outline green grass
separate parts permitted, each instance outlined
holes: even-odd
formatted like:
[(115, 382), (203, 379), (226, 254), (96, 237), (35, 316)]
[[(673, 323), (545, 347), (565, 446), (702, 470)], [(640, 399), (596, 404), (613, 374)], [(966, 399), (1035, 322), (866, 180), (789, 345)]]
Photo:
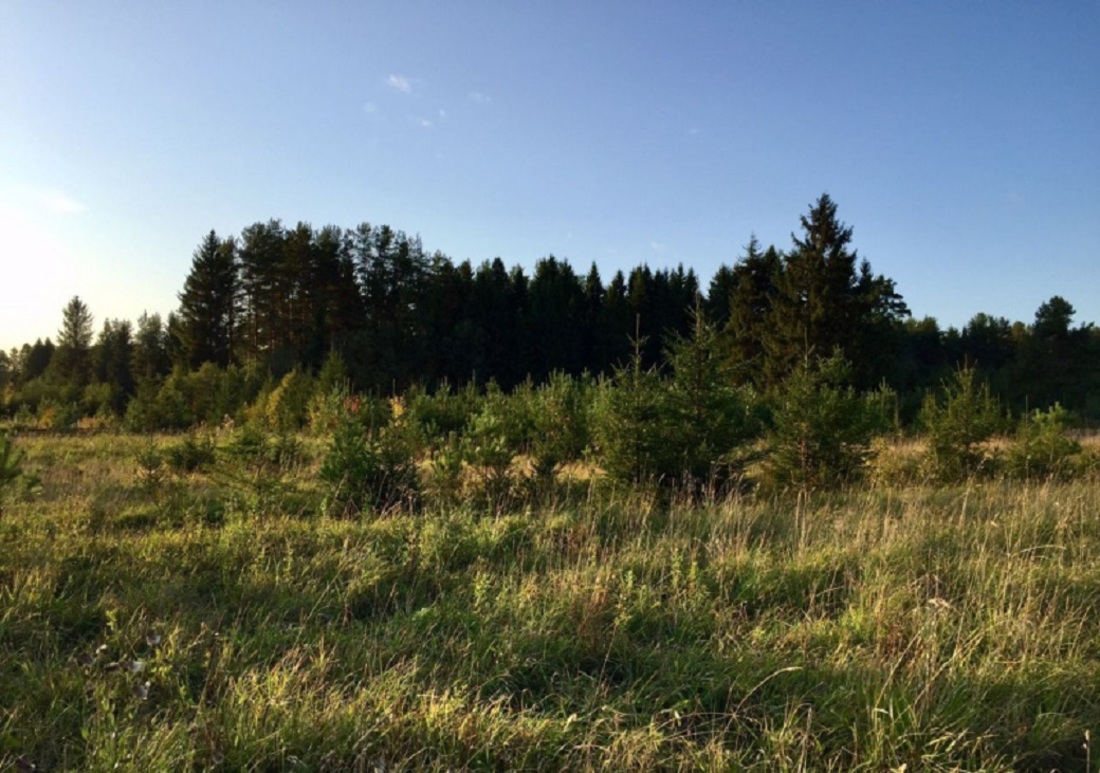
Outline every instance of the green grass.
[(1095, 770), (1100, 753), (1087, 739), (1100, 733), (1100, 494), (1096, 483), (1006, 484), (859, 491), (797, 503), (735, 499), (703, 506), (659, 506), (650, 498), (592, 487), (503, 516), (464, 507), (352, 520), (324, 518), (316, 478), (318, 447), (306, 442), (303, 460), (280, 474), (232, 463), (222, 441), (217, 464), (203, 472), (147, 480), (136, 460), (149, 441), (128, 435), (21, 439), (26, 467), (41, 483), (5, 508), (0, 540), (0, 772), (31, 762), (44, 770), (747, 769), (770, 770)]

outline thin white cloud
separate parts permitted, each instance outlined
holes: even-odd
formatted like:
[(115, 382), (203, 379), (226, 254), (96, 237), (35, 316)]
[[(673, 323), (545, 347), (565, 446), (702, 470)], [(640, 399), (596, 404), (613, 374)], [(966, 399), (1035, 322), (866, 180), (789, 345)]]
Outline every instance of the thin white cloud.
[(479, 91), (469, 93), (468, 98), (476, 104), (486, 105), (491, 103), (492, 101), (491, 97)]
[(664, 243), (656, 241), (650, 241), (650, 247), (656, 252), (663, 252), (668, 246)]
[(429, 129), (434, 127), (434, 123), (430, 120), (423, 118), (419, 120), (419, 124), (421, 127)]
[(362, 109), (364, 113), (369, 114), (375, 114), (377, 111), (377, 105), (373, 102), (368, 101), (363, 105)]
[(37, 205), (55, 214), (78, 214), (87, 210), (87, 205), (61, 190), (49, 188), (33, 190), (31, 198)]
[(405, 76), (396, 74), (392, 74), (388, 76), (386, 83), (389, 87), (398, 92), (406, 94), (411, 94), (413, 90), (413, 81), (409, 78)]
[(441, 120), (442, 119), (446, 119), (446, 111), (443, 109), (439, 109), (438, 114)]

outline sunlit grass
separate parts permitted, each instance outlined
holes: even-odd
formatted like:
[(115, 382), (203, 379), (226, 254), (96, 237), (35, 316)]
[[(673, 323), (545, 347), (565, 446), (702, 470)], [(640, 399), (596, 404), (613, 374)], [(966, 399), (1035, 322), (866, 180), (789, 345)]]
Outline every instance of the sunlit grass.
[(702, 506), (662, 505), (652, 497), (591, 487), (500, 515), (467, 504), (349, 521), (321, 516), (314, 448), (301, 463), (281, 473), (248, 471), (226, 456), (224, 437), (213, 469), (143, 481), (136, 459), (149, 440), (125, 435), (26, 438), (26, 466), (40, 485), (6, 508), (0, 540), (0, 771), (34, 764), (45, 770), (739, 769), (784, 770), (1085, 770), (1100, 757), (1088, 741), (1100, 731), (1100, 499), (1096, 483), (879, 487), (798, 501), (732, 498)]

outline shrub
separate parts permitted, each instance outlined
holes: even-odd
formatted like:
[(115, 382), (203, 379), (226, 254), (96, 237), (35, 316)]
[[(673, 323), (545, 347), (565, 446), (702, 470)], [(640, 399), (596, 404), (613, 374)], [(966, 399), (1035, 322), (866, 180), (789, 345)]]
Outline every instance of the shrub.
[(14, 442), (7, 431), (0, 430), (0, 515), (3, 515), (3, 503), (9, 491), (13, 489), (23, 473), (22, 469), (23, 453), (16, 448)]
[(37, 425), (39, 429), (58, 431), (66, 431), (74, 428), (82, 413), (78, 404), (70, 401), (56, 401), (50, 398), (46, 398), (38, 405), (37, 418)]
[(137, 464), (137, 479), (140, 486), (151, 493), (158, 493), (163, 485), (165, 476), (164, 455), (154, 442), (150, 439), (140, 448), (135, 457)]
[(314, 390), (313, 379), (308, 375), (296, 369), (286, 374), (267, 397), (264, 407), (264, 416), (267, 426), (274, 431), (282, 433), (296, 431), (304, 425), (307, 417), (309, 404)]
[(456, 392), (445, 382), (430, 394), (424, 387), (417, 385), (408, 390), (405, 401), (406, 419), (411, 429), (416, 431), (425, 445), (436, 446), (453, 436), (462, 434), (472, 416), (480, 410), (483, 400), (472, 384)]
[(587, 384), (566, 374), (558, 372), (552, 374), (548, 382), (541, 385), (530, 394), (528, 411), (530, 433), (528, 447), (536, 477), (545, 480), (552, 480), (554, 472), (559, 465), (580, 459), (588, 443)]
[(739, 474), (747, 458), (741, 449), (755, 433), (756, 423), (751, 409), (754, 401), (751, 391), (735, 387), (719, 350), (717, 330), (706, 319), (700, 307), (694, 311), (692, 335), (674, 336), (665, 354), (672, 368), (672, 378), (668, 384), (670, 420), (678, 430), (669, 434), (670, 449), (678, 461), (679, 470), (671, 470), (674, 474), (684, 476), (695, 488), (704, 483), (724, 485)]
[(1045, 412), (1037, 410), (1022, 418), (1018, 427), (1015, 442), (1008, 453), (1007, 463), (1009, 471), (1013, 476), (1026, 479), (1066, 478), (1072, 474), (1074, 457), (1080, 453), (1081, 445), (1067, 435), (1071, 422), (1071, 415), (1060, 404), (1056, 403)]
[(828, 359), (802, 364), (781, 386), (776, 398), (771, 430), (768, 434), (769, 456), (765, 466), (767, 483), (774, 489), (796, 489), (802, 491), (823, 488), (833, 488), (850, 481), (859, 474), (870, 451), (869, 445), (875, 422), (866, 402), (843, 384), (847, 375), (847, 366), (840, 354), (836, 353)]
[(326, 389), (319, 387), (314, 393), (307, 406), (308, 425), (311, 432), (317, 435), (327, 434), (333, 432), (339, 424), (346, 410), (346, 404), (350, 394), (346, 385), (335, 385)]
[(866, 474), (872, 485), (888, 489), (915, 485), (920, 483), (926, 478), (925, 457), (921, 444), (902, 440), (896, 437), (892, 440), (886, 437), (880, 436), (872, 440)]
[(326, 511), (336, 514), (383, 513), (398, 506), (415, 504), (419, 489), (414, 455), (404, 426), (398, 421), (372, 433), (367, 431), (359, 420), (347, 415), (337, 426), (320, 470), (320, 477), (328, 486), (324, 507)]
[(428, 463), (429, 473), (425, 482), (425, 494), (439, 507), (452, 507), (460, 501), (463, 490), (466, 466), (465, 461), (465, 450), (462, 443), (453, 434), (432, 450)]
[(944, 383), (942, 399), (931, 393), (925, 396), (919, 418), (928, 435), (932, 472), (942, 480), (955, 480), (972, 476), (989, 463), (980, 446), (1003, 426), (1003, 415), (998, 401), (991, 395), (987, 382), (977, 383), (975, 369), (968, 366), (957, 369), (952, 378)]
[(186, 429), (195, 424), (197, 419), (192, 407), (192, 390), (188, 371), (178, 366), (170, 374), (157, 393), (153, 409), (156, 429)]
[(593, 438), (598, 463), (611, 480), (624, 483), (638, 483), (677, 479), (682, 469), (675, 441), (676, 428), (673, 421), (669, 391), (656, 369), (642, 369), (640, 345), (636, 345), (631, 362), (615, 370), (612, 380), (601, 383), (593, 411)]
[(470, 418), (462, 442), (462, 457), (470, 466), (470, 472), (475, 483), (474, 495), (488, 505), (498, 509), (507, 503), (514, 489), (511, 468), (516, 455), (522, 450), (527, 439), (530, 435), (529, 418), (523, 399), (518, 393), (509, 398), (495, 384), (491, 384), (481, 406), (481, 410)]
[(200, 471), (207, 469), (215, 462), (215, 447), (212, 438), (208, 436), (200, 436), (196, 433), (192, 432), (186, 435), (177, 443), (169, 447), (166, 452), (166, 456), (169, 467), (177, 473), (188, 473)]

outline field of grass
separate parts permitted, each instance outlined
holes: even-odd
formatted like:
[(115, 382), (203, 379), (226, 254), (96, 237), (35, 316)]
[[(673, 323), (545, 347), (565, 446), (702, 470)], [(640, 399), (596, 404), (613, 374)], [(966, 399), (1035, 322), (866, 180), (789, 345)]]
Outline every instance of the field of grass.
[(1096, 770), (1100, 747), (1100, 483), (986, 483), (946, 488), (869, 489), (804, 501), (740, 498), (689, 506), (581, 482), (513, 512), (493, 513), (472, 504), (344, 520), (322, 515), (316, 447), (304, 444), (279, 467), (241, 464), (219, 447), (218, 461), (201, 472), (170, 474), (145, 463), (151, 441), (130, 435), (20, 438), (35, 486), (6, 505), (0, 524), (0, 770), (364, 770), (444, 769), (653, 770)]

